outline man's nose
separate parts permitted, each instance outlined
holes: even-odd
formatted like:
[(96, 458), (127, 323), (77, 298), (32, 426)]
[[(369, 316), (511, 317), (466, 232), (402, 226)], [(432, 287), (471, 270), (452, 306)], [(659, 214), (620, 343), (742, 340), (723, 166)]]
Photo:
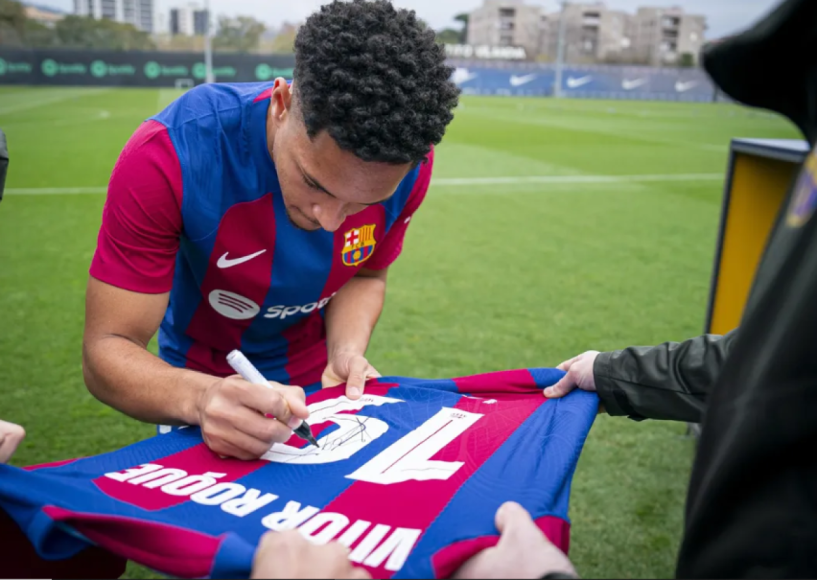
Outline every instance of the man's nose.
[(329, 232), (333, 232), (337, 230), (346, 219), (344, 204), (338, 201), (333, 203), (319, 204), (315, 205), (313, 211), (318, 221), (323, 229)]

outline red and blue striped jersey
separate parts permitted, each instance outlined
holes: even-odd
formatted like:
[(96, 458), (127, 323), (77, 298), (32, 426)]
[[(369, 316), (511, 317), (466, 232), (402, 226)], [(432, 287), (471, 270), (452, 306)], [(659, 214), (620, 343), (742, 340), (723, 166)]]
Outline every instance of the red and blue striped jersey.
[(569, 543), (568, 502), (572, 477), (583, 445), (598, 409), (597, 395), (578, 391), (558, 400), (546, 400), (540, 392), (565, 374), (552, 368), (509, 371), (449, 380), (426, 380), (390, 377), (370, 381), (361, 400), (349, 401), (338, 387), (309, 394), (310, 422), (321, 448), (310, 447), (294, 435), (287, 443), (274, 445), (259, 461), (222, 460), (206, 447), (197, 428), (188, 428), (141, 442), (112, 453), (29, 470), (0, 466), (0, 505), (15, 519), (45, 559), (68, 558), (93, 543), (172, 576), (248, 577), (257, 540), (268, 530), (296, 529), (316, 543), (337, 541), (351, 547), (351, 560), (378, 578), (447, 578), (468, 557), (498, 541), (493, 516), (501, 504), (512, 499), (529, 510), (543, 531), (565, 552)]
[(156, 116), (143, 123), (127, 143), (112, 174), (91, 275), (104, 282), (136, 293), (170, 293), (169, 305), (159, 332), (159, 355), (170, 364), (224, 377), (233, 374), (225, 359), (230, 350), (240, 349), (268, 379), (303, 386), (319, 381), (326, 364), (324, 309), (334, 296), (361, 268), (384, 270), (398, 257), (409, 221), (424, 199), (431, 177), (433, 154), (408, 174), (390, 199), (347, 218), (336, 232), (299, 230), (288, 219), (275, 166), (267, 144), (267, 119), (272, 85), (268, 83), (202, 85), (188, 92)]

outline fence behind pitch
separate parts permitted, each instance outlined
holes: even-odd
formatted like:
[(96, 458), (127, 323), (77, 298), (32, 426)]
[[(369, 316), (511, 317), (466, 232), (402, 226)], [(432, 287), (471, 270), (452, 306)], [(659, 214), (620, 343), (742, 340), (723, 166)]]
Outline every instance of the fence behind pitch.
[[(665, 68), (634, 66), (589, 65), (565, 65), (562, 76), (562, 92), (564, 96), (578, 98), (683, 101), (694, 102), (707, 102), (717, 99), (716, 89), (703, 70), (695, 68)], [(455, 67), (454, 80), (465, 94), (507, 96), (551, 96), (555, 93), (556, 74), (555, 65), (539, 63), (491, 63), (451, 60), (450, 64)]]

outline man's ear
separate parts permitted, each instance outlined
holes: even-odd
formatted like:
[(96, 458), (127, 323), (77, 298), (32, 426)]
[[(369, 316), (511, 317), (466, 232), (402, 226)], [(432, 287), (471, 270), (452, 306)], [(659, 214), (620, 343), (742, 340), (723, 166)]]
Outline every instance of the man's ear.
[(276, 120), (282, 121), (290, 111), (292, 104), (292, 89), (284, 78), (280, 77), (275, 80), (271, 96), (272, 106), (272, 113)]

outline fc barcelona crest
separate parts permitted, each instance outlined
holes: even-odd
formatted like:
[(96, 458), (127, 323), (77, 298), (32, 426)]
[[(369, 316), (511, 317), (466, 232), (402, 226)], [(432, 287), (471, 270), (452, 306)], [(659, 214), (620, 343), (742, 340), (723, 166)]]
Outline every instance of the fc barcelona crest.
[(376, 225), (367, 225), (347, 231), (344, 235), (344, 246), (342, 252), (343, 263), (347, 266), (358, 266), (370, 258), (374, 251), (376, 243), (374, 232)]

